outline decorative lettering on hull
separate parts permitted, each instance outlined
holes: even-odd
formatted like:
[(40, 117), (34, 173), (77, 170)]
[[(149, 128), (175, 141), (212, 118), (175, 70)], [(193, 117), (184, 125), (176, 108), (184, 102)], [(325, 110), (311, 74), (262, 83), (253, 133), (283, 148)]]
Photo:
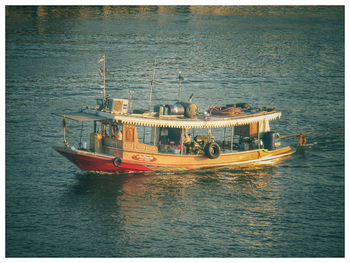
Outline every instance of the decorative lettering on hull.
[(134, 155), (133, 154), (132, 159), (140, 161), (153, 162), (157, 160), (154, 156), (147, 155), (137, 154), (138, 155)]

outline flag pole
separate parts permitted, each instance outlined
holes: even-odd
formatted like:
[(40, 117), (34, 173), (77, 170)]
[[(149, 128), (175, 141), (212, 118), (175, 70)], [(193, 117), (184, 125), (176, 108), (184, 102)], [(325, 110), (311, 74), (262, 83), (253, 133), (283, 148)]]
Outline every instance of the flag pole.
[(62, 122), (63, 127), (64, 131), (64, 141), (65, 147), (69, 146), (66, 139), (66, 133), (67, 125), (67, 121), (65, 115), (64, 116)]
[(104, 76), (104, 88), (103, 92), (104, 96), (104, 103), (106, 103), (106, 58), (105, 53), (103, 57), (104, 64), (104, 68), (103, 72)]
[(155, 69), (157, 61), (155, 58), (154, 63), (154, 68), (152, 80), (150, 89), (149, 100), (149, 111), (151, 111), (152, 99), (152, 95), (154, 84), (156, 81), (154, 80), (155, 76)]

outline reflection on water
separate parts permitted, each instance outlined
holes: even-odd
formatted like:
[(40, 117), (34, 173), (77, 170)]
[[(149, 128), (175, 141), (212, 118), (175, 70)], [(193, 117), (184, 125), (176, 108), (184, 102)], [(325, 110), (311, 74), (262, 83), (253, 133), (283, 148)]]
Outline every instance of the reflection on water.
[(278, 168), (268, 165), (261, 165), (259, 166), (250, 166), (214, 168), (202, 170), (197, 170), (189, 172), (167, 173), (111, 174), (106, 173), (102, 174), (97, 173), (81, 172), (77, 174), (77, 184), (72, 188), (73, 192), (79, 194), (81, 189), (84, 192), (96, 194), (109, 192), (113, 192), (120, 197), (120, 193), (130, 196), (141, 196), (145, 194), (151, 197), (157, 196), (161, 193), (177, 196), (181, 196), (185, 194), (186, 189), (191, 188), (196, 188), (202, 186), (220, 185), (222, 187), (228, 187), (232, 190), (237, 191), (238, 189), (246, 191), (248, 195), (250, 191), (259, 190), (264, 190), (264, 188), (269, 187), (269, 181), (272, 176), (279, 176)]
[[(233, 245), (237, 242), (242, 245), (257, 247), (264, 245), (263, 240), (271, 240), (274, 233), (271, 228), (275, 218), (277, 218), (279, 193), (278, 186), (271, 182), (272, 178), (281, 176), (275, 168), (268, 166), (258, 169), (213, 169), (204, 173), (200, 171), (180, 174), (150, 174), (114, 175), (110, 174), (100, 175), (85, 173), (76, 174), (77, 183), (71, 188), (68, 199), (73, 200), (84, 199), (86, 208), (82, 211), (90, 216), (98, 214), (98, 224), (114, 224), (114, 236), (122, 237), (124, 241), (131, 245), (136, 244), (147, 238), (161, 240), (165, 233), (183, 238), (206, 239), (216, 235), (230, 236), (235, 240), (227, 240)], [(216, 224), (228, 224), (229, 233), (217, 233)], [(263, 235), (263, 239), (255, 240), (250, 237), (258, 234)], [(160, 225), (163, 231), (155, 230)], [(169, 251), (169, 255), (174, 255)]]
[(338, 7), (332, 6), (325, 7), (321, 6), (258, 6), (260, 7), (252, 6), (72, 6), (44, 6), (22, 7), (6, 6), (6, 16), (19, 15), (58, 18), (84, 18), (88, 16), (94, 16), (99, 15), (106, 16), (114, 14), (125, 15), (154, 13), (163, 14), (182, 14), (180, 13), (203, 15), (244, 15), (255, 16), (276, 15), (301, 16), (339, 16)]

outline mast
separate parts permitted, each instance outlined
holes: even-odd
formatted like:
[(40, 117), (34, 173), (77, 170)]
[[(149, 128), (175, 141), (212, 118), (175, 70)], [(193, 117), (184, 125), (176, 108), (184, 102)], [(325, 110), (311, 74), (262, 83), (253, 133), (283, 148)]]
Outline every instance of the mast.
[(156, 81), (154, 80), (155, 76), (156, 58), (154, 62), (154, 64), (153, 76), (152, 78), (150, 90), (149, 99), (149, 110), (151, 110), (152, 100), (152, 95), (154, 84)]
[(103, 89), (104, 101), (106, 101), (106, 59), (105, 55), (103, 55), (103, 59), (104, 65), (103, 72), (104, 82)]
[(103, 86), (101, 87), (103, 90), (103, 102), (105, 106), (106, 104), (106, 96), (107, 98), (106, 93), (106, 57), (104, 54), (101, 59), (97, 62), (99, 63), (103, 62), (103, 69), (102, 69), (99, 67), (98, 69), (100, 73), (100, 74), (103, 78)]
[(178, 98), (178, 102), (182, 101), (181, 100), (181, 81), (184, 80), (183, 75), (182, 77), (182, 73), (183, 72), (179, 71), (178, 76), (179, 83)]
[(133, 104), (132, 106), (133, 102), (133, 98), (134, 90), (130, 90), (129, 93), (129, 112), (132, 113), (133, 113), (133, 107), (132, 109)]

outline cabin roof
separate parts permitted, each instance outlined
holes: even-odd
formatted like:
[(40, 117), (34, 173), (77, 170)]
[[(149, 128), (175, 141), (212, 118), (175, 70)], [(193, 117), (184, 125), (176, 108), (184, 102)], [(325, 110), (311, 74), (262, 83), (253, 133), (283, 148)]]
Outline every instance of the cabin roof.
[(195, 118), (191, 119), (185, 118), (148, 117), (143, 116), (123, 115), (115, 115), (114, 118), (116, 120), (126, 124), (146, 126), (160, 127), (177, 128), (184, 128), (188, 129), (193, 128), (212, 128), (229, 127), (243, 125), (268, 120), (268, 121), (277, 119), (281, 117), (281, 112), (267, 112), (263, 111), (258, 113), (245, 115), (244, 114), (233, 117), (219, 117), (213, 116), (205, 118)]
[(158, 117), (150, 115), (135, 114), (119, 115), (96, 110), (86, 109), (81, 112), (65, 114), (59, 113), (54, 113), (56, 115), (79, 121), (93, 121), (114, 120), (119, 121), (124, 124), (158, 127), (177, 128), (184, 128), (188, 129), (195, 128), (214, 128), (238, 126), (268, 120), (266, 121), (274, 120), (281, 117), (281, 112), (271, 112), (263, 111), (256, 113), (240, 114), (232, 117), (222, 116), (212, 116), (208, 117), (202, 116), (198, 116), (195, 118), (189, 118), (173, 116), (168, 116), (166, 115)]

